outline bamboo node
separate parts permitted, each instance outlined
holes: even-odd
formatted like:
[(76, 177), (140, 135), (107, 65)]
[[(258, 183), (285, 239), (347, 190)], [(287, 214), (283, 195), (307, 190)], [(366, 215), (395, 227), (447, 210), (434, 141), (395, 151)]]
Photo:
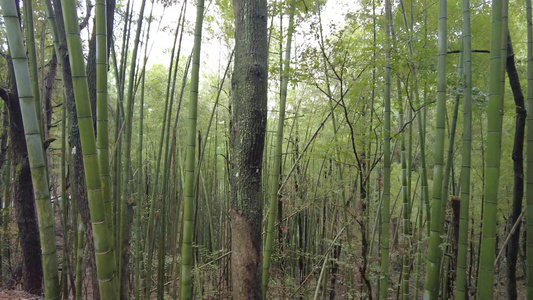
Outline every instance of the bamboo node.
[(96, 255), (103, 255), (107, 254), (111, 252), (111, 248), (108, 249), (108, 250), (101, 252), (95, 252)]

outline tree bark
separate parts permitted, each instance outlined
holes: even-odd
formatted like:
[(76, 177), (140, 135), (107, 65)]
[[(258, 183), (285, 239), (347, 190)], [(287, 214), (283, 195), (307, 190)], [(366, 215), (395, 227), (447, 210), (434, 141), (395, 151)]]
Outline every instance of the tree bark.
[(46, 140), (49, 136), (49, 132), (52, 126), (52, 95), (54, 84), (57, 74), (57, 57), (54, 51), (52, 57), (49, 63), (49, 69), (45, 77), (44, 82), (44, 116), (45, 118), (43, 122), (44, 124), (43, 129), (44, 127), (44, 139)]
[[(113, 34), (114, 16), (116, 4), (116, 0), (107, 0), (106, 3), (106, 10), (107, 28), (106, 26), (107, 32), (107, 58), (109, 62), (110, 48), (113, 40)], [(108, 64), (108, 69), (109, 67), (109, 63)]]
[(23, 290), (33, 294), (41, 294), (42, 290), (43, 274), (41, 248), (32, 181), (22, 117), (17, 93), (15, 77), (12, 62), (8, 60), (8, 65), (9, 90), (4, 90), (0, 94), (8, 106), (10, 119), (9, 122), (10, 126), (9, 135), (10, 133), (11, 161), (15, 167), (14, 182), (14, 198), (17, 224), (19, 231), (19, 240), (22, 252), (22, 260), (23, 264), (22, 268)]
[[(8, 107), (6, 102), (4, 102), (2, 113), (2, 128), (0, 134), (0, 169), (2, 169), (4, 165), (4, 164), (7, 160), (8, 148), (8, 143), (7, 145), (8, 140), (9, 124), (9, 120)], [(7, 93), (4, 94), (7, 95)]]
[[(513, 203), (511, 215), (509, 221), (509, 230), (514, 225), (521, 213), (522, 209), (522, 203), (524, 192), (524, 177), (523, 154), (524, 146), (525, 128), (527, 113), (525, 106), (524, 99), (515, 62), (514, 54), (510, 34), (508, 34), (508, 54), (506, 60), (506, 68), (516, 107), (516, 112), (515, 131), (512, 155), (514, 175), (513, 198)], [(507, 255), (508, 267), (507, 272), (508, 284), (507, 289), (508, 299), (517, 299), (516, 267), (519, 244), (520, 222), (512, 234), (511, 232), (506, 255)]]
[(233, 299), (261, 299), (261, 228), (263, 199), (261, 181), (264, 140), (266, 128), (267, 106), (268, 67), (267, 60), (268, 56), (267, 35), (267, 4), (265, 0), (253, 1), (233, 0), (235, 19), (235, 60), (232, 81), (233, 98), (230, 140), (231, 152), (231, 202), (232, 258), (231, 262), (233, 293)]
[(86, 67), (87, 82), (88, 84), (90, 105), (92, 113), (93, 119), (93, 126), (95, 130), (95, 133), (97, 133), (96, 122), (96, 115), (97, 117), (96, 110), (97, 94), (96, 81), (97, 83), (96, 74), (96, 22), (94, 22), (91, 37), (89, 41), (89, 49)]

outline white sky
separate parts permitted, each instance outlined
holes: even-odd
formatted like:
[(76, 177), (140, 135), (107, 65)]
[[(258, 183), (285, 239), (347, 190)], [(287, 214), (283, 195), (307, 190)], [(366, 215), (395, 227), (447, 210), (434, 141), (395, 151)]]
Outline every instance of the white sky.
[[(154, 64), (158, 64), (168, 65), (173, 41), (173, 36), (172, 32), (176, 27), (180, 12), (181, 4), (165, 9), (159, 4), (155, 4), (154, 11), (154, 17), (157, 21), (161, 19), (161, 24), (158, 31), (158, 22), (152, 23), (149, 43), (153, 43), (150, 57), (148, 63), (148, 67)], [(205, 21), (202, 39), (202, 56), (201, 73), (212, 73), (224, 68), (226, 64), (230, 50), (224, 44), (220, 37), (220, 29), (217, 27), (216, 22), (212, 22), (213, 31), (211, 33), (206, 30)], [(322, 15), (325, 32), (331, 23), (339, 27), (343, 24), (346, 13), (355, 11), (359, 4), (352, 0), (328, 0), (327, 4), (322, 7)], [(181, 56), (186, 56), (191, 52), (193, 43), (193, 36), (191, 32), (185, 32), (183, 39)], [(196, 13), (196, 8), (193, 2), (189, 0), (186, 16), (186, 20), (189, 24), (189, 29), (194, 28)], [(208, 15), (216, 15), (218, 10), (213, 0), (206, 2), (206, 9), (208, 9)], [(150, 12), (150, 6), (148, 2), (145, 11), (145, 15), (148, 16)], [(135, 11), (139, 11), (141, 2), (137, 0)], [(296, 35), (295, 40), (302, 40)], [(166, 30), (161, 30), (166, 27)]]

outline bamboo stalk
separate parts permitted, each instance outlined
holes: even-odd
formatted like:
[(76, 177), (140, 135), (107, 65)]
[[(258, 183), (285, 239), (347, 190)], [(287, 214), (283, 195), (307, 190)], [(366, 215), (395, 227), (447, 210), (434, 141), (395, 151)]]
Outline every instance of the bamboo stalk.
[(61, 0), (62, 4), (70, 63), (71, 67), (79, 129), (81, 141), (88, 199), (94, 239), (97, 270), (100, 292), (102, 299), (116, 299), (115, 282), (114, 284), (115, 259), (112, 250), (111, 234), (106, 223), (105, 209), (102, 191), (94, 130), (88, 92), (80, 34), (75, 3), (68, 0)]
[(280, 109), (278, 118), (278, 122), (276, 134), (274, 160), (273, 165), (274, 169), (271, 174), (269, 195), (270, 207), (268, 211), (267, 220), (266, 238), (263, 256), (262, 273), (262, 295), (263, 299), (267, 299), (267, 291), (270, 275), (269, 270), (274, 240), (274, 232), (277, 215), (278, 201), (278, 188), (281, 176), (282, 153), (283, 139), (283, 132), (285, 117), (285, 112), (287, 95), (288, 79), (288, 73), (290, 64), (292, 36), (294, 29), (294, 20), (295, 0), (293, 0), (290, 7), (289, 24), (285, 53), (284, 66), (281, 77), (281, 86)]
[(181, 299), (192, 299), (192, 274), (191, 270), (192, 266), (192, 248), (193, 226), (193, 200), (195, 196), (194, 185), (196, 142), (197, 110), (199, 73), (201, 48), (201, 40), (203, 20), (204, 4), (204, 0), (198, 0), (197, 5), (194, 45), (192, 67), (190, 94), (189, 117), (187, 145), (185, 183), (185, 193), (183, 219), (182, 261), (181, 270)]
[[(60, 292), (55, 233), (53, 212), (50, 199), (50, 193), (42, 137), (41, 124), (38, 119), (35, 101), (38, 101), (33, 94), (31, 77), (25, 50), (16, 6), (14, 1), (4, 0), (0, 2), (2, 10), (8, 41), (9, 49), (14, 68), (20, 107), (23, 121), (32, 180), (37, 211), (40, 239), (42, 247), (45, 299), (60, 299)], [(30, 61), (31, 65), (37, 61)]]
[(494, 251), (496, 243), (497, 217), (497, 206), (500, 170), (500, 157), (501, 131), (502, 119), (500, 113), (502, 109), (502, 74), (502, 40), (503, 35), (502, 30), (502, 9), (506, 0), (496, 0), (492, 2), (491, 53), (489, 80), (489, 101), (487, 109), (487, 150), (486, 163), (487, 167), (486, 171), (484, 195), (485, 195), (483, 212), (481, 249), (478, 282), (478, 296), (481, 299), (493, 299), (493, 284), (494, 280), (493, 275), (495, 255)]

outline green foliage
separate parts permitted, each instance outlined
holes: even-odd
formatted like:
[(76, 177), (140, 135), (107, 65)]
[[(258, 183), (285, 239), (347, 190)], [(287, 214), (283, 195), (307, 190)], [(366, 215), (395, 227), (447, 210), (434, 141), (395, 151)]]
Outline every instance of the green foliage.
[[(338, 259), (328, 254), (327, 268), (320, 292), (324, 298), (330, 291), (333, 265), (338, 263), (337, 298), (366, 297), (370, 292), (362, 279), (360, 268), (366, 258), (366, 276), (370, 282), (373, 296), (377, 295), (377, 282), (381, 279), (379, 265), (380, 213), (384, 187), (384, 142), (387, 136), (384, 129), (385, 45), (391, 43), (390, 60), (392, 73), (390, 131), (390, 198), (391, 240), (406, 238), (410, 241), (411, 257), (419, 243), (421, 257), (427, 257), (426, 207), (420, 203), (421, 185), (423, 175), (418, 126), (424, 128), (426, 169), (432, 171), (440, 150), (447, 147), (448, 124), (438, 137), (435, 119), (443, 115), (446, 124), (450, 123), (455, 97), (462, 95), (464, 81), (458, 75), (461, 45), (462, 15), (461, 0), (448, 0), (446, 86), (442, 111), (436, 109), (437, 87), (438, 5), (432, 1), (403, 2), (409, 30), (405, 28), (400, 2), (393, 3), (392, 18), (396, 39), (385, 37), (384, 1), (362, 0), (338, 22), (329, 22), (325, 12), (332, 1), (296, 1), (295, 12), (296, 32), (290, 63), (281, 74), (282, 55), (287, 34), (290, 0), (269, 1), (268, 20), (270, 41), (268, 126), (262, 170), (265, 179), (274, 172), (274, 144), (282, 75), (289, 78), (281, 157), (281, 180), (284, 184), (278, 205), (282, 212), (275, 220), (280, 229), (274, 231), (270, 286), (272, 294), (281, 298), (308, 297), (314, 293), (322, 262), (337, 233), (344, 227), (345, 232), (335, 244), (343, 247)], [(176, 102), (171, 113), (171, 143), (175, 133), (176, 144), (167, 146), (171, 149), (168, 224), (178, 224), (183, 191), (185, 152), (188, 134), (207, 143), (203, 159), (195, 177), (196, 207), (193, 252), (198, 255), (192, 273), (197, 297), (229, 297), (229, 257), (216, 260), (229, 251), (229, 163), (232, 158), (228, 148), (228, 140), (234, 124), (230, 124), (233, 69), (229, 68), (208, 137), (207, 130), (222, 75), (220, 69), (225, 63), (234, 46), (234, 10), (232, 0), (215, 0), (205, 15), (205, 40), (202, 53), (196, 131), (188, 129), (190, 82), (186, 83), (176, 133), (172, 127), (179, 108)], [(486, 33), (490, 23), (490, 2), (473, 0), (471, 4), (472, 34), (472, 141), (470, 215), (475, 224), (480, 224), (485, 190), (487, 152), (492, 148), (487, 145), (487, 112), (489, 104), (489, 90), (490, 36)], [(132, 175), (142, 166), (145, 193), (142, 197), (141, 227), (146, 225), (150, 205), (158, 203), (159, 195), (154, 199), (149, 198), (153, 191), (163, 190), (162, 186), (154, 186), (157, 154), (164, 117), (164, 103), (169, 67), (150, 56), (145, 72), (143, 146), (139, 151), (136, 138), (132, 140), (131, 156), (136, 157), (142, 151), (143, 161), (132, 160)], [(511, 207), (513, 179), (512, 154), (515, 109), (510, 88), (506, 86), (503, 113), (501, 155), (500, 185), (495, 223), (504, 224)], [(509, 30), (516, 44), (515, 56), (521, 81), (526, 83), (525, 10), (522, 2), (512, 0), (510, 4)], [(402, 211), (401, 198), (394, 204), (402, 189), (401, 142), (412, 145), (410, 190), (411, 234), (402, 233), (402, 225), (395, 225)], [(51, 36), (40, 1), (34, 2), (37, 57), (40, 81), (47, 70), (53, 50)], [(110, 150), (117, 150), (115, 118), (124, 118), (117, 111), (117, 89), (113, 72), (109, 72)], [(174, 99), (178, 99), (188, 53), (193, 36), (193, 26), (190, 15), (185, 23), (184, 42), (187, 46), (179, 62)], [(462, 144), (454, 145), (449, 192), (458, 195), (461, 189)], [(114, 46), (120, 60), (124, 21), (126, 1), (118, 1), (115, 16)], [(399, 262), (406, 250), (391, 246), (390, 293), (399, 286)], [(60, 156), (53, 143), (48, 152), (52, 185), (59, 178), (58, 161)], [(182, 2), (164, 0), (155, 2), (155, 10), (165, 8), (165, 14), (176, 14)], [(141, 87), (136, 88), (132, 129), (134, 138), (140, 130), (138, 102)], [(0, 89), (7, 86), (7, 65), (5, 59), (0, 59)], [(53, 93), (52, 106), (62, 103), (61, 81), (57, 81)], [(0, 25), (0, 53), (7, 56), (4, 19)], [(173, 268), (171, 251), (180, 252), (167, 244), (164, 265), (166, 270)], [(162, 23), (160, 31), (173, 35), (176, 20), (170, 20), (168, 24)], [(132, 236), (132, 245), (147, 245), (144, 233)], [(476, 252), (480, 228), (475, 225), (470, 240)], [(458, 141), (464, 132), (461, 107), (456, 135)], [(395, 75), (400, 79), (403, 101), (398, 101)], [(217, 65), (207, 58), (217, 51), (223, 53)], [(498, 232), (500, 249), (507, 233), (502, 225)], [(264, 194), (272, 192), (277, 186), (263, 182)], [(429, 195), (433, 190), (434, 173), (428, 172)], [(61, 117), (54, 111), (51, 124), (57, 124)], [(369, 251), (362, 255), (363, 235)], [(58, 136), (58, 128), (51, 127), (50, 136)], [(400, 109), (409, 125), (400, 123)], [(122, 155), (109, 153), (112, 159), (122, 160)], [(442, 214), (447, 219), (452, 219), (449, 208)], [(444, 141), (439, 149), (434, 145), (443, 136)], [(130, 197), (140, 191), (134, 184)], [(420, 212), (423, 220), (419, 225), (416, 218)], [(167, 232), (174, 232), (174, 225), (168, 225)], [(474, 268), (477, 268), (477, 253), (474, 253)], [(139, 8), (134, 6), (133, 21)], [(178, 232), (168, 240), (181, 237)], [(412, 125), (412, 138), (407, 137)], [(182, 259), (176, 254), (178, 266)], [(164, 293), (171, 298), (170, 289)], [(126, 53), (129, 61), (133, 53)]]

